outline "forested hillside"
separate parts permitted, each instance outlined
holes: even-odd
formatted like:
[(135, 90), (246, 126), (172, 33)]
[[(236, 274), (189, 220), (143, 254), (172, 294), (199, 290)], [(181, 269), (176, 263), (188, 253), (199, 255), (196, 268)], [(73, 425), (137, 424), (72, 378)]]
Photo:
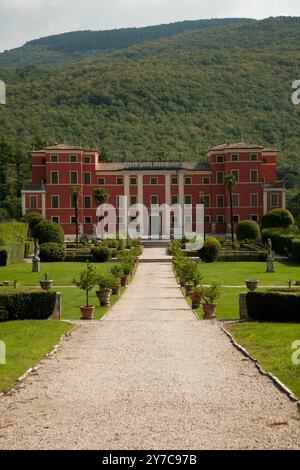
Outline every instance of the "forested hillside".
[(256, 20), (248, 20), (240, 18), (227, 18), (225, 19), (212, 19), (178, 22), (154, 26), (135, 28), (126, 28), (103, 31), (78, 31), (55, 35), (34, 40), (28, 42), (22, 47), (5, 52), (0, 55), (0, 67), (11, 66), (15, 67), (36, 64), (50, 64), (77, 59), (96, 51), (110, 51), (116, 49), (125, 49), (133, 45), (163, 38), (175, 36), (189, 31), (193, 31), (247, 22)]
[(300, 18), (277, 18), (243, 24), (215, 27), (133, 46), (129, 48), (108, 53), (98, 52), (72, 62), (53, 66), (29, 66), (16, 69), (0, 68), (0, 78), (7, 83), (7, 106), (0, 106), (0, 137), (12, 146), (11, 171), (2, 177), (2, 184), (10, 182), (11, 197), (16, 196), (19, 185), (13, 178), (25, 179), (30, 177), (29, 153), (32, 148), (57, 141), (95, 145), (101, 150), (102, 158), (109, 160), (204, 160), (207, 147), (220, 143), (239, 140), (242, 133), (246, 140), (268, 146), (276, 146), (280, 151), (280, 169), (290, 187), (298, 187), (300, 171), (300, 108), (291, 103), (291, 83), (300, 77)]

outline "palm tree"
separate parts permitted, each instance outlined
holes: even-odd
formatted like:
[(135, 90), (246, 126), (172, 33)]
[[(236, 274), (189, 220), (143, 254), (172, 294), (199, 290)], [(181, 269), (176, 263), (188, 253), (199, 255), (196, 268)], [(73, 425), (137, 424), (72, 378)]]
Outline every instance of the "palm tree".
[(234, 242), (234, 229), (233, 210), (233, 200), (232, 195), (233, 189), (236, 183), (236, 181), (235, 177), (231, 174), (227, 174), (226, 176), (225, 174), (225, 185), (229, 193), (230, 205), (230, 209), (231, 229), (231, 235), (232, 245)]
[(93, 196), (95, 200), (99, 205), (104, 204), (107, 202), (110, 197), (110, 196), (106, 190), (105, 188), (98, 188), (93, 190)]
[(80, 186), (72, 186), (70, 189), (74, 203), (75, 214), (76, 234), (76, 246), (78, 246), (79, 240), (79, 232), (78, 213), (78, 203), (79, 195), (80, 195), (82, 191)]

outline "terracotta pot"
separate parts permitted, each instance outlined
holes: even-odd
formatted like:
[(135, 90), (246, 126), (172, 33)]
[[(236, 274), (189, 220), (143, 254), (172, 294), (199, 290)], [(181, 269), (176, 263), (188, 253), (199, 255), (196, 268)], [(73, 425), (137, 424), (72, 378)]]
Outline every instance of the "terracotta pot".
[(52, 288), (53, 280), (42, 280), (41, 282), (40, 280), (40, 285), (43, 290), (47, 291), (51, 289)]
[(121, 280), (121, 285), (124, 286), (128, 285), (129, 283), (129, 276), (123, 276)]
[(191, 293), (193, 289), (193, 286), (190, 284), (185, 284), (185, 286), (186, 296), (190, 296)]
[(95, 306), (88, 307), (84, 306), (81, 306), (80, 309), (82, 313), (82, 320), (92, 320), (94, 317), (93, 313), (94, 315)]
[(103, 306), (110, 306), (110, 302), (112, 291), (111, 289), (106, 289), (104, 290), (95, 292), (100, 302), (100, 305)]
[(259, 282), (258, 280), (246, 280), (245, 282), (248, 289), (252, 292), (256, 290)]
[(215, 313), (217, 306), (217, 304), (209, 304), (206, 303), (202, 304), (204, 312), (204, 319), (214, 319), (215, 317)]
[(115, 288), (113, 290), (113, 294), (116, 295), (120, 295), (121, 293), (121, 284), (116, 284)]
[(200, 305), (202, 297), (202, 293), (196, 292), (191, 292), (190, 295), (190, 297), (192, 301), (192, 308), (195, 309), (200, 307)]

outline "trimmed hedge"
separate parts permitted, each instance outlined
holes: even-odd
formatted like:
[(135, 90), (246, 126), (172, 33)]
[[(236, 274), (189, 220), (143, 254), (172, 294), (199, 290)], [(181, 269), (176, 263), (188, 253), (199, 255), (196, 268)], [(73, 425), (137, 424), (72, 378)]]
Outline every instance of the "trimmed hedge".
[(54, 292), (26, 292), (0, 293), (0, 322), (14, 320), (43, 319), (47, 319), (53, 314), (55, 305), (56, 293)]
[(242, 261), (249, 262), (255, 262), (253, 261), (261, 262), (266, 261), (267, 255), (267, 251), (262, 250), (260, 251), (250, 251), (228, 252), (221, 252), (221, 253), (218, 258), (218, 261), (223, 261), (238, 262)]
[(299, 262), (300, 260), (300, 239), (293, 239), (291, 243), (291, 247), (292, 255), (294, 259), (295, 260)]
[(42, 262), (54, 262), (63, 261), (65, 258), (66, 254), (66, 250), (65, 245), (51, 242), (49, 243), (45, 243), (40, 246), (40, 258)]
[(78, 254), (75, 252), (67, 252), (66, 256), (64, 261), (67, 262), (92, 262), (93, 260), (93, 256), (90, 254), (89, 253), (85, 254), (82, 253)]
[(250, 220), (245, 220), (238, 223), (236, 231), (237, 239), (237, 240), (241, 241), (246, 240), (251, 240), (255, 241), (259, 240), (260, 236), (260, 230), (259, 226), (256, 221)]
[(292, 292), (288, 293), (280, 292), (248, 292), (246, 298), (248, 314), (253, 320), (268, 322), (300, 322), (300, 293)]
[(41, 245), (45, 243), (51, 242), (60, 244), (64, 243), (64, 233), (62, 227), (58, 224), (47, 220), (43, 220), (37, 224), (34, 229), (34, 238), (39, 240), (39, 244)]
[(17, 242), (25, 241), (27, 240), (28, 230), (28, 223), (12, 222), (10, 223), (0, 223), (0, 238), (6, 245), (7, 243), (19, 241)]
[(9, 264), (13, 264), (23, 262), (24, 258), (25, 246), (24, 242), (13, 242), (15, 243), (10, 243), (0, 247), (0, 266), (6, 266)]
[(216, 261), (221, 251), (221, 245), (219, 241), (216, 238), (212, 237), (208, 237), (205, 241), (202, 249), (197, 252), (199, 256), (204, 262), (208, 263)]

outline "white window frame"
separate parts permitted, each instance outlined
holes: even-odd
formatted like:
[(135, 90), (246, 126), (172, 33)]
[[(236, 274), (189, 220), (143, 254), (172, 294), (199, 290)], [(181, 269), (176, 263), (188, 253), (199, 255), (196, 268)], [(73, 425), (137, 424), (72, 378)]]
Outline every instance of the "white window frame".
[[(87, 225), (91, 225), (93, 223), (92, 218), (91, 216), (84, 216), (84, 224)], [(90, 222), (87, 222), (86, 219), (90, 219)]]
[[(240, 195), (237, 193), (233, 193), (232, 195), (233, 207), (235, 208), (239, 208), (240, 202)], [(237, 197), (237, 203), (235, 206), (234, 202), (234, 198)]]
[[(259, 207), (259, 197), (258, 193), (251, 193), (250, 196), (250, 207), (256, 208)], [(258, 204), (254, 205), (252, 203), (252, 197), (256, 196), (254, 197), (256, 197), (257, 203)]]
[[(225, 179), (225, 175), (224, 171), (217, 171), (216, 174), (216, 184), (224, 185)], [(218, 180), (218, 176), (221, 175), (222, 175), (222, 180), (221, 184)]]
[(123, 186), (124, 184), (124, 178), (122, 177), (116, 177), (116, 181), (115, 181), (117, 186)]
[(233, 172), (237, 173), (237, 179), (234, 181), (237, 183), (241, 182), (240, 181), (240, 171), (237, 169), (232, 169), (231, 172), (231, 176), (233, 176)]
[[(150, 205), (153, 206), (157, 206), (158, 204), (159, 198), (158, 200), (158, 195), (150, 195)], [(155, 197), (157, 201), (156, 203), (152, 203), (152, 197)]]
[[(59, 224), (60, 222), (60, 216), (51, 216), (51, 221)], [(57, 222), (55, 221), (54, 220), (54, 219), (58, 219)]]
[[(59, 161), (59, 156), (57, 154), (53, 154), (51, 155), (50, 156), (50, 163), (58, 163)], [(56, 161), (53, 161), (53, 158), (56, 158)]]
[[(225, 219), (224, 215), (220, 214), (216, 216), (217, 223), (224, 223)], [(222, 221), (220, 221), (218, 220), (220, 216), (221, 219), (222, 217)]]
[[(59, 209), (60, 207), (60, 196), (58, 195), (51, 195), (51, 209)], [(57, 207), (53, 207), (53, 198), (56, 197), (58, 198), (58, 202)]]
[[(72, 154), (71, 156), (70, 154), (69, 161), (71, 163), (78, 163), (78, 155)], [(76, 157), (76, 161), (72, 161), (72, 157)]]
[[(51, 185), (58, 185), (59, 183), (60, 178), (59, 171), (57, 170), (52, 170), (54, 171), (50, 171), (50, 177)], [(57, 183), (53, 183), (52, 179), (53, 175), (53, 174), (57, 174)]]
[[(91, 175), (92, 175), (91, 172), (86, 172), (84, 171), (83, 175), (83, 179), (84, 185), (91, 185), (92, 178)], [(85, 180), (85, 175), (89, 175), (89, 183), (86, 183)]]
[[(250, 172), (250, 183), (257, 184), (259, 183), (259, 173), (257, 169), (251, 169)], [(257, 176), (256, 181), (252, 181), (252, 176), (254, 172)]]
[[(239, 154), (231, 154), (231, 161), (234, 162), (238, 162), (239, 160)], [(233, 157), (237, 157), (237, 159), (233, 159)]]
[(225, 161), (225, 155), (216, 155), (216, 163), (224, 163)]
[[(171, 185), (174, 185), (172, 186), (177, 185), (178, 185), (178, 176), (172, 176), (171, 179)], [(176, 182), (172, 181), (176, 179)]]
[[(202, 179), (202, 183), (203, 185), (207, 185), (211, 184), (211, 180), (209, 176), (204, 176)], [(205, 179), (209, 180), (207, 181), (209, 182), (205, 182)]]
[[(178, 204), (179, 198), (179, 196), (177, 195), (171, 195), (171, 205)], [(176, 198), (176, 202), (173, 202), (172, 198)]]
[[(130, 206), (137, 204), (137, 195), (130, 195), (129, 198)], [(134, 201), (133, 203), (131, 199), (134, 197), (135, 199), (135, 203)]]
[[(271, 193), (270, 196), (270, 207), (274, 208), (278, 208), (278, 204), (279, 200), (278, 193)], [(272, 202), (272, 199), (275, 195), (277, 202), (277, 203), (275, 206)]]
[[(101, 186), (105, 185), (105, 178), (103, 177), (98, 177), (97, 180), (97, 185)], [(103, 183), (99, 183), (99, 180), (103, 180)]]
[[(258, 155), (256, 154), (251, 154), (250, 157), (250, 161), (254, 162), (255, 160), (257, 163), (258, 159)], [(251, 157), (256, 157), (254, 159)]]
[[(185, 195), (184, 196), (184, 204), (187, 205), (192, 206), (193, 202), (193, 196), (189, 194)], [(186, 202), (186, 198), (188, 198), (186, 197), (191, 198), (191, 202)]]
[[(71, 214), (69, 221), (70, 219), (70, 224), (72, 224), (72, 225), (76, 223), (76, 216), (72, 215)], [(74, 222), (72, 222), (72, 219), (74, 219)], [(78, 221), (79, 223), (79, 220)]]
[[(184, 185), (192, 185), (192, 177), (190, 176), (185, 176), (184, 179)], [(188, 179), (190, 182), (187, 182)]]
[[(217, 194), (216, 197), (216, 204), (217, 208), (225, 208), (225, 198), (224, 194)], [(219, 204), (219, 198), (220, 196), (223, 200), (223, 204), (221, 207)]]
[(204, 214), (204, 223), (211, 223), (211, 215), (209, 214)]
[[(37, 209), (38, 207), (38, 199), (37, 195), (30, 195), (29, 198), (29, 205), (30, 207), (28, 208), (33, 209)], [(33, 198), (35, 201), (35, 203), (33, 207), (31, 200), (32, 201)]]
[(158, 178), (156, 177), (152, 177), (151, 175), (150, 180), (150, 184), (153, 185), (158, 185)]
[[(76, 170), (71, 170), (69, 176), (70, 180), (70, 184), (73, 185), (77, 185), (79, 180), (78, 179), (78, 171)], [(71, 175), (76, 173), (76, 183), (72, 182), (72, 177)]]
[[(84, 209), (91, 209), (92, 207), (92, 197), (89, 195), (84, 195), (83, 197), (83, 201)], [(86, 207), (86, 206), (85, 202), (87, 198), (88, 198), (90, 202), (89, 207)]]
[(204, 195), (203, 198), (203, 202), (204, 200), (204, 198), (208, 198), (208, 206), (207, 204), (206, 206), (204, 202), (204, 207), (206, 209), (211, 207), (211, 196), (209, 195)]
[[(92, 157), (90, 156), (84, 156), (83, 159), (83, 164), (91, 164), (92, 160)], [(87, 159), (89, 159), (89, 161), (84, 161)]]

